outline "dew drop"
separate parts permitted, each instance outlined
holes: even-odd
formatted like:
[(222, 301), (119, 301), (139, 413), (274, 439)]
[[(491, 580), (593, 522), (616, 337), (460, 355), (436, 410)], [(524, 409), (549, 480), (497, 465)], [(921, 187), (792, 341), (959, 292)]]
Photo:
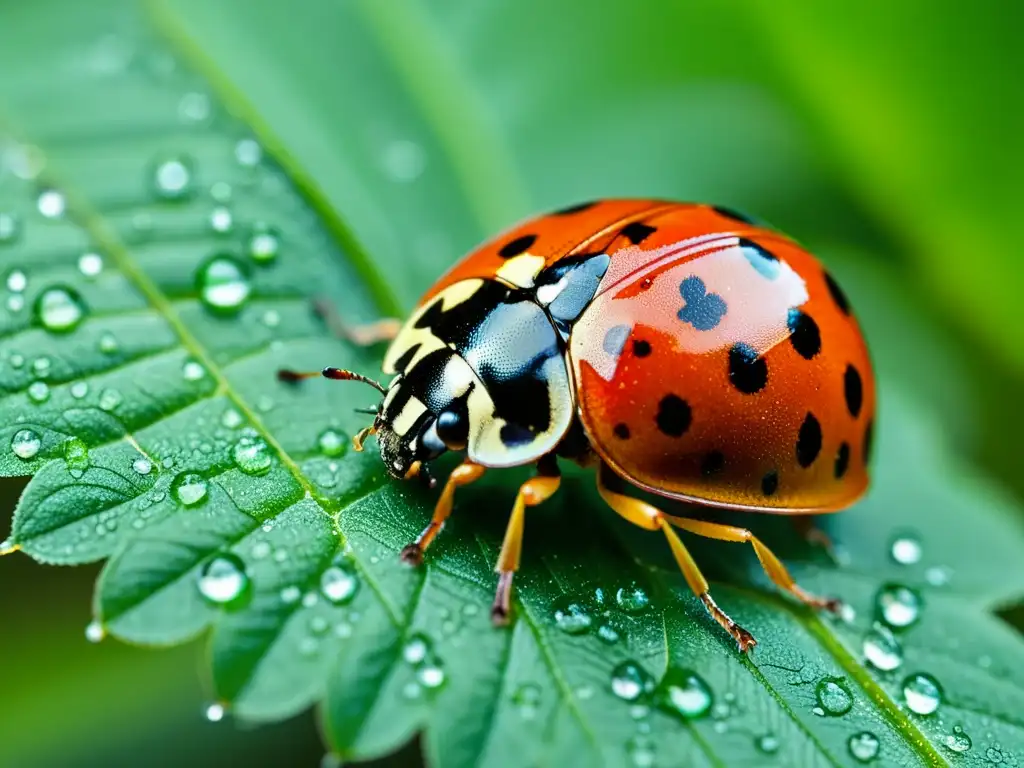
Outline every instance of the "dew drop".
[(909, 626), (918, 620), (921, 607), (921, 601), (919, 595), (908, 587), (897, 584), (885, 584), (877, 593), (875, 602), (877, 615), (891, 627), (902, 628)]
[(7, 297), (6, 304), (8, 310), (12, 313), (20, 312), (24, 308), (25, 302), (24, 297), (20, 294), (13, 294)]
[(925, 572), (925, 579), (931, 586), (938, 587), (942, 587), (949, 583), (952, 573), (951, 569), (946, 566), (931, 566)]
[(815, 690), (816, 699), (823, 713), (832, 716), (841, 716), (849, 712), (853, 705), (853, 698), (849, 690), (839, 678), (826, 677), (819, 681)]
[(602, 620), (598, 625), (596, 632), (597, 637), (603, 642), (609, 645), (613, 645), (619, 641), (621, 637), (619, 632), (610, 620)]
[(866, 659), (872, 666), (881, 671), (891, 671), (896, 669), (903, 663), (903, 651), (899, 641), (888, 627), (880, 623), (876, 622), (863, 639), (863, 652)]
[(335, 605), (345, 605), (353, 599), (359, 588), (359, 580), (354, 570), (346, 564), (337, 563), (327, 568), (321, 575), (320, 584), (320, 591), (327, 600)]
[(862, 763), (867, 763), (873, 760), (879, 754), (880, 742), (876, 735), (867, 731), (863, 731), (850, 736), (847, 742), (848, 751), (853, 758)]
[(541, 702), (542, 694), (540, 687), (532, 683), (524, 683), (516, 687), (510, 698), (516, 706), (522, 720), (534, 720)]
[(320, 451), (324, 456), (335, 457), (342, 455), (345, 451), (348, 443), (346, 437), (339, 432), (333, 429), (326, 429), (318, 436), (318, 443)]
[(408, 663), (412, 665), (417, 665), (423, 662), (427, 657), (431, 649), (431, 645), (429, 639), (421, 633), (414, 633), (406, 642), (402, 650), (403, 659)]
[(240, 426), (243, 422), (241, 414), (236, 410), (232, 408), (228, 408), (223, 413), (220, 420), (221, 425), (229, 429), (234, 429)]
[(435, 689), (444, 684), (446, 678), (443, 668), (436, 663), (428, 663), (419, 668), (416, 675), (417, 679), (422, 686), (428, 689)]
[(194, 507), (200, 505), (206, 500), (208, 493), (208, 482), (199, 473), (187, 472), (176, 476), (170, 486), (170, 492), (177, 501), (186, 507)]
[(262, 475), (270, 469), (272, 462), (271, 454), (268, 446), (262, 439), (252, 436), (242, 436), (233, 448), (233, 456), (235, 463), (242, 472), (251, 475)]
[(283, 588), (280, 593), (280, 599), (285, 604), (293, 604), (299, 601), (301, 597), (301, 590), (296, 585), (290, 585)]
[(230, 232), (233, 226), (233, 216), (230, 210), (223, 206), (217, 206), (212, 211), (209, 218), (209, 223), (210, 227), (215, 233), (222, 234)]
[(638, 663), (627, 661), (618, 665), (613, 669), (611, 679), (611, 689), (614, 695), (625, 701), (634, 701), (653, 690), (654, 686), (652, 678)]
[(11, 440), (11, 451), (19, 458), (27, 461), (33, 459), (38, 453), (42, 444), (41, 438), (37, 433), (30, 429), (21, 429), (14, 434)]
[(98, 254), (93, 252), (87, 252), (80, 256), (77, 263), (80, 273), (85, 277), (90, 279), (99, 276), (102, 272), (104, 265), (102, 257)]
[(203, 714), (205, 719), (209, 722), (213, 723), (220, 722), (223, 720), (226, 714), (226, 708), (223, 704), (217, 703), (212, 703), (205, 707)]
[(88, 394), (89, 388), (88, 383), (84, 382), (75, 382), (70, 388), (70, 393), (74, 399), (82, 399)]
[(236, 602), (246, 594), (250, 586), (250, 581), (243, 562), (235, 554), (225, 553), (216, 556), (207, 562), (201, 571), (198, 584), (200, 593), (206, 600), (215, 605), (228, 605)]
[(275, 310), (269, 309), (264, 312), (261, 318), (261, 322), (268, 328), (276, 328), (280, 323), (280, 314)]
[(202, 300), (207, 307), (216, 312), (228, 314), (236, 312), (243, 306), (251, 291), (248, 274), (245, 266), (233, 257), (225, 254), (219, 254), (210, 258), (199, 267), (196, 278), (196, 286)]
[(80, 295), (72, 288), (65, 286), (54, 286), (43, 290), (34, 302), (34, 314), (37, 321), (46, 330), (59, 333), (71, 331), (79, 325), (86, 313), (86, 307)]
[(49, 399), (50, 393), (49, 386), (44, 382), (40, 381), (36, 381), (29, 385), (27, 392), (29, 398), (33, 403), (40, 404), (45, 402)]
[(27, 286), (27, 277), (25, 273), (17, 268), (9, 272), (6, 278), (6, 286), (9, 291), (19, 293), (25, 290)]
[(134, 459), (132, 466), (134, 471), (138, 474), (144, 476), (150, 474), (153, 467), (152, 463), (148, 458), (142, 457)]
[(88, 449), (85, 443), (78, 438), (71, 438), (63, 443), (62, 449), (66, 467), (71, 475), (76, 478), (80, 478), (89, 467), (90, 459)]
[(973, 743), (970, 737), (964, 730), (962, 726), (956, 725), (953, 729), (952, 733), (946, 735), (944, 739), (944, 744), (947, 748), (956, 753), (963, 753), (968, 751), (972, 748)]
[(101, 392), (98, 404), (101, 410), (109, 412), (115, 409), (123, 401), (123, 397), (119, 391), (114, 389), (106, 389)]
[(194, 360), (190, 360), (185, 362), (182, 369), (182, 373), (184, 380), (191, 382), (200, 381), (206, 374), (206, 370), (201, 364)]
[(184, 122), (189, 122), (193, 123), (202, 122), (209, 118), (211, 110), (211, 104), (209, 96), (203, 93), (197, 92), (188, 92), (183, 95), (178, 104), (178, 114), (180, 119)]
[(191, 191), (193, 171), (191, 159), (179, 156), (164, 159), (157, 162), (153, 171), (152, 180), (154, 191), (158, 197), (167, 200), (178, 200), (187, 196)]
[(713, 701), (711, 690), (701, 677), (691, 670), (674, 667), (670, 667), (657, 688), (656, 695), (659, 706), (663, 711), (685, 720), (693, 719), (704, 716), (710, 711)]
[(10, 356), (9, 363), (13, 369), (20, 369), (23, 365), (25, 361), (23, 355), (15, 353)]
[(42, 356), (33, 361), (32, 368), (35, 375), (42, 377), (46, 376), (49, 372), (51, 365), (50, 357)]
[(632, 584), (628, 586), (619, 588), (616, 593), (616, 603), (620, 609), (629, 613), (636, 613), (645, 609), (649, 604), (650, 600), (646, 592), (638, 584)]
[(16, 241), (20, 233), (20, 222), (13, 214), (5, 212), (0, 212), (0, 244), (7, 244)]
[(94, 644), (100, 642), (106, 638), (106, 631), (101, 622), (97, 620), (93, 620), (86, 625), (85, 632), (85, 636), (87, 641)]
[(942, 699), (941, 687), (935, 678), (925, 673), (918, 673), (907, 677), (903, 682), (902, 687), (905, 700), (909, 709), (918, 715), (928, 715), (934, 713), (938, 708)]
[(56, 190), (49, 189), (41, 191), (37, 199), (37, 208), (40, 214), (49, 219), (55, 219), (60, 217), (64, 214), (66, 207), (66, 201), (64, 195)]
[(113, 354), (119, 351), (119, 344), (115, 336), (109, 332), (104, 334), (99, 338), (98, 347), (101, 352), (105, 354)]
[(251, 258), (258, 263), (265, 264), (271, 263), (277, 258), (280, 248), (280, 234), (277, 229), (260, 223), (253, 230), (249, 238), (247, 249)]
[(583, 603), (567, 595), (562, 595), (553, 602), (553, 617), (558, 628), (567, 634), (578, 635), (586, 633), (590, 628), (593, 620)]
[(260, 163), (262, 156), (262, 148), (255, 139), (246, 138), (238, 141), (235, 146), (234, 153), (237, 162), (241, 165), (247, 167), (253, 167)]
[(780, 740), (774, 733), (766, 733), (755, 739), (755, 747), (761, 752), (768, 755), (772, 755), (778, 752), (780, 745)]

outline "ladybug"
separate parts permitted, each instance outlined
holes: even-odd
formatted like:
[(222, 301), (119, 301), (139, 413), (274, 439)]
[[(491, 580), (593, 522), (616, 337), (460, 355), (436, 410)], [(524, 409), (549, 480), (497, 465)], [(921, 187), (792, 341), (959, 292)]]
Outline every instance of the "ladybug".
[(279, 372), (286, 382), (317, 375), (369, 383), (383, 394), (372, 425), (355, 436), (356, 449), (375, 434), (383, 462), (392, 477), (432, 482), (427, 465), (448, 450), (466, 455), (445, 482), (429, 525), (402, 553), (403, 560), (417, 565), (451, 513), (456, 489), (480, 478), (487, 469), (533, 464), (538, 472), (518, 490), (496, 567), (499, 578), (491, 615), (497, 625), (508, 621), (513, 576), (519, 565), (526, 509), (551, 497), (559, 488), (559, 457), (596, 468), (598, 492), (612, 509), (631, 523), (664, 535), (687, 582), (711, 615), (746, 652), (757, 642), (713, 601), (707, 582), (675, 529), (719, 540), (751, 544), (773, 583), (807, 605), (835, 610), (840, 603), (801, 590), (778, 558), (748, 529), (666, 513), (626, 493), (629, 486), (693, 505), (789, 515), (833, 512), (846, 508), (866, 493), (876, 390), (868, 350), (843, 290), (816, 259), (792, 240), (726, 208), (655, 200), (613, 199), (578, 205), (530, 220), (470, 252), (431, 287), (407, 321), (385, 321), (352, 330), (334, 323), (345, 337), (360, 344), (391, 340), (381, 368), (392, 378), (387, 388), (357, 373), (330, 368), (314, 373)]

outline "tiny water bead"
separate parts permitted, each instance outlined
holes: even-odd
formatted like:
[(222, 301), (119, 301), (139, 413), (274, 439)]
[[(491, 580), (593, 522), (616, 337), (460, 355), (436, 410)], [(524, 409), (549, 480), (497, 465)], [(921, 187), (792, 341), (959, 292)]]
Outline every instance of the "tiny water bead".
[(223, 720), (227, 712), (226, 707), (220, 703), (212, 703), (205, 707), (203, 714), (204, 718), (209, 722), (215, 723)]
[(182, 374), (185, 381), (193, 382), (198, 381), (205, 377), (206, 371), (202, 365), (196, 361), (192, 360), (187, 360), (183, 366), (182, 370)]
[(920, 715), (930, 715), (938, 709), (942, 699), (942, 690), (937, 680), (929, 674), (923, 673), (917, 673), (904, 679), (902, 689), (907, 706), (913, 712)]
[(922, 556), (922, 547), (920, 542), (916, 537), (909, 535), (900, 535), (893, 539), (890, 548), (890, 555), (894, 562), (903, 565), (912, 565), (918, 563)]
[(878, 756), (880, 749), (880, 741), (876, 735), (867, 731), (863, 731), (850, 736), (847, 742), (847, 747), (851, 756), (859, 762), (863, 763), (867, 763), (873, 760)]
[(619, 664), (613, 669), (611, 679), (611, 689), (614, 695), (625, 701), (634, 701), (653, 690), (654, 684), (649, 674), (638, 664), (630, 660)]
[(94, 278), (100, 275), (102, 272), (104, 264), (102, 257), (98, 254), (93, 252), (87, 252), (80, 256), (77, 263), (78, 268), (81, 274), (87, 278)]
[(232, 256), (225, 254), (219, 254), (211, 257), (199, 267), (196, 278), (196, 287), (204, 304), (215, 312), (228, 314), (236, 312), (243, 306), (251, 291), (247, 267)]
[(36, 321), (46, 330), (59, 333), (71, 331), (79, 325), (86, 313), (86, 305), (76, 290), (67, 286), (53, 286), (42, 291), (36, 299), (34, 305), (34, 313)]
[(26, 273), (18, 269), (14, 269), (9, 272), (6, 278), (6, 286), (9, 291), (16, 292), (23, 292), (27, 286), (27, 278)]
[(157, 196), (165, 200), (178, 200), (184, 198), (191, 192), (193, 172), (191, 160), (179, 156), (164, 159), (157, 162), (152, 173), (153, 188)]
[(153, 468), (152, 462), (147, 457), (139, 457), (134, 460), (132, 465), (133, 469), (136, 473), (144, 476), (150, 474)]
[(420, 667), (417, 671), (417, 679), (421, 685), (429, 689), (435, 689), (443, 685), (445, 678), (445, 674), (443, 669), (438, 663), (428, 663)]
[(70, 386), (70, 394), (75, 399), (82, 399), (88, 394), (89, 390), (88, 382), (76, 382)]
[(972, 739), (964, 730), (962, 726), (957, 725), (953, 728), (952, 733), (946, 735), (943, 743), (947, 748), (956, 753), (964, 753), (970, 750), (973, 745)]
[(918, 620), (921, 608), (921, 600), (919, 595), (913, 590), (906, 586), (898, 584), (884, 584), (876, 595), (875, 605), (877, 614), (890, 627), (901, 628), (908, 627)]
[(41, 191), (37, 199), (37, 209), (42, 216), (51, 219), (59, 218), (64, 214), (66, 207), (66, 201), (64, 195), (56, 190), (49, 189)]
[(13, 294), (7, 297), (6, 305), (9, 311), (13, 313), (20, 312), (24, 307), (25, 302), (24, 297), (20, 294)]
[(946, 566), (932, 566), (925, 570), (925, 579), (931, 586), (940, 587), (947, 585), (952, 577), (952, 570)]
[(33, 361), (32, 366), (33, 373), (37, 376), (42, 377), (46, 376), (49, 372), (51, 365), (50, 357), (42, 356)]
[(539, 686), (533, 683), (524, 683), (516, 687), (511, 696), (511, 701), (516, 705), (520, 715), (525, 720), (531, 720), (535, 718), (542, 699), (542, 692)]
[(11, 440), (11, 451), (19, 458), (26, 461), (33, 459), (38, 454), (42, 444), (41, 438), (37, 433), (30, 429), (21, 429), (14, 434)]
[(49, 398), (50, 394), (49, 386), (45, 382), (39, 381), (34, 381), (28, 388), (27, 393), (30, 400), (37, 404), (45, 403)]
[(838, 678), (826, 677), (819, 681), (815, 690), (816, 698), (819, 706), (815, 709), (815, 714), (834, 716), (841, 716), (850, 711), (853, 705), (853, 697), (843, 681)]
[(877, 621), (864, 637), (863, 644), (863, 652), (866, 660), (879, 671), (891, 671), (896, 669), (903, 663), (903, 652), (901, 644), (889, 628)]
[(106, 631), (101, 622), (97, 620), (93, 620), (86, 625), (85, 632), (86, 640), (91, 643), (100, 643), (106, 636)]
[(77, 479), (81, 477), (89, 466), (90, 460), (88, 449), (85, 443), (78, 438), (71, 438), (63, 443), (63, 454), (66, 467), (71, 475)]
[(632, 584), (627, 586), (619, 588), (616, 593), (615, 598), (617, 606), (622, 610), (629, 613), (637, 613), (645, 609), (650, 604), (650, 598), (642, 588), (636, 584)]
[(329, 567), (321, 574), (320, 585), (320, 591), (329, 602), (335, 605), (344, 605), (352, 601), (359, 588), (359, 580), (354, 570), (349, 564), (335, 563)]
[(711, 710), (713, 699), (711, 690), (701, 677), (691, 670), (674, 667), (670, 667), (660, 683), (655, 694), (660, 708), (664, 711), (681, 719), (688, 720), (704, 716)]
[(571, 635), (579, 635), (588, 632), (592, 624), (593, 620), (585, 604), (580, 600), (575, 599), (567, 595), (563, 595), (555, 600), (552, 607), (555, 624), (561, 631)]
[(231, 212), (227, 207), (221, 206), (217, 206), (212, 211), (209, 218), (210, 227), (215, 233), (222, 234), (230, 232), (233, 226), (233, 216)]
[(318, 445), (321, 453), (326, 456), (331, 457), (338, 457), (345, 453), (348, 443), (347, 438), (341, 433), (333, 429), (328, 428), (319, 434), (318, 439)]
[(229, 429), (234, 429), (238, 427), (243, 423), (243, 419), (240, 413), (236, 410), (232, 408), (228, 408), (223, 413), (220, 420), (221, 425)]
[(183, 122), (189, 122), (193, 123), (205, 121), (209, 118), (211, 111), (211, 103), (210, 98), (207, 94), (199, 92), (187, 92), (181, 98), (178, 104), (178, 114)]
[(246, 435), (241, 437), (235, 445), (233, 451), (234, 462), (241, 471), (249, 475), (262, 475), (270, 469), (272, 462), (270, 450), (264, 440), (255, 436)]
[(199, 592), (210, 603), (221, 606), (233, 603), (243, 597), (251, 584), (243, 562), (235, 554), (225, 553), (214, 557), (205, 564), (201, 571), (199, 579)]
[(247, 167), (253, 167), (259, 164), (262, 158), (262, 148), (256, 140), (250, 138), (246, 138), (238, 141), (235, 146), (234, 153), (237, 162), (241, 165)]
[(13, 214), (5, 212), (0, 212), (0, 244), (7, 244), (16, 241), (20, 233), (20, 222)]
[(779, 738), (774, 733), (769, 733), (759, 736), (755, 741), (756, 748), (761, 752), (768, 755), (772, 755), (778, 752), (781, 745)]
[(262, 264), (268, 264), (277, 258), (280, 248), (280, 235), (277, 229), (263, 224), (258, 224), (253, 229), (248, 241), (248, 254), (255, 261)]
[(113, 354), (120, 350), (119, 343), (114, 335), (108, 332), (103, 334), (100, 338), (98, 343), (98, 347), (101, 352), (105, 354)]
[(177, 501), (186, 507), (194, 507), (200, 505), (208, 498), (208, 482), (200, 473), (186, 472), (176, 476), (170, 486), (170, 492)]
[(604, 619), (599, 622), (595, 633), (600, 640), (605, 643), (611, 645), (617, 643), (621, 638), (621, 634), (614, 624), (609, 619)]
[(101, 392), (98, 404), (101, 410), (109, 412), (112, 411), (123, 402), (123, 397), (118, 390), (108, 388)]
[(422, 663), (427, 657), (431, 649), (430, 641), (426, 636), (421, 633), (415, 633), (406, 642), (402, 650), (402, 654), (403, 658), (408, 664), (415, 665)]

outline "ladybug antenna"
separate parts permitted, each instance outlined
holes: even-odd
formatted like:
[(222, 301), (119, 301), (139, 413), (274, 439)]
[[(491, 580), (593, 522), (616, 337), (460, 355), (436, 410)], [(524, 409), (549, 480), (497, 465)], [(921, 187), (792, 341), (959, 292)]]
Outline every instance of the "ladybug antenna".
[(352, 371), (331, 367), (326, 367), (322, 371), (310, 372), (299, 372), (288, 369), (280, 369), (277, 373), (278, 380), (291, 383), (319, 376), (334, 380), (347, 380), (358, 381), (368, 384), (377, 390), (383, 395), (387, 395), (387, 391), (380, 383), (361, 374)]
[(353, 409), (354, 412), (364, 414), (375, 416), (379, 414), (379, 409), (371, 407), (358, 407)]

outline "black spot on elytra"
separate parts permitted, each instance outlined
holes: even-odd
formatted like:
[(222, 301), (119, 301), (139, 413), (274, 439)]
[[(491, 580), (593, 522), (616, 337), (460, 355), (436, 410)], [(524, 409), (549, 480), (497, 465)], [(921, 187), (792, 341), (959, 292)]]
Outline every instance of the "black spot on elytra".
[(874, 430), (873, 421), (869, 420), (865, 430), (863, 448), (863, 459), (865, 466), (870, 463), (873, 448)]
[(659, 430), (667, 436), (675, 438), (681, 437), (688, 429), (692, 420), (692, 410), (686, 401), (674, 394), (668, 394), (660, 400), (656, 421)]
[(743, 213), (727, 207), (721, 206), (712, 206), (713, 210), (720, 215), (746, 224), (756, 225), (756, 222), (749, 216)]
[(568, 215), (580, 212), (588, 209), (596, 205), (597, 201), (587, 201), (560, 209), (552, 212), (552, 215)]
[(744, 256), (755, 270), (768, 279), (773, 280), (779, 275), (781, 268), (777, 257), (756, 243), (745, 238), (740, 238), (738, 244)]
[(513, 448), (529, 444), (535, 437), (534, 433), (522, 425), (508, 422), (510, 423), (504, 423), (499, 432), (499, 437), (501, 441), (506, 447)]
[(861, 410), (863, 401), (863, 389), (861, 376), (854, 366), (848, 365), (844, 374), (844, 390), (846, 403), (851, 416), (857, 418)]
[(821, 340), (819, 328), (813, 318), (797, 308), (789, 309), (787, 325), (790, 331), (789, 341), (798, 354), (810, 361), (821, 351)]
[(722, 317), (727, 313), (727, 304), (719, 294), (707, 293), (704, 281), (696, 276), (691, 276), (684, 279), (680, 286), (680, 293), (685, 302), (684, 307), (678, 311), (677, 315), (683, 322), (691, 324), (695, 329), (704, 331), (713, 329), (718, 326)]
[(415, 356), (421, 347), (421, 343), (416, 343), (405, 351), (395, 362), (394, 365), (395, 370), (400, 373), (404, 373), (408, 365)]
[(724, 454), (720, 451), (714, 450), (705, 455), (701, 464), (701, 474), (705, 477), (710, 477), (716, 475), (724, 468), (725, 460)]
[(623, 423), (618, 423), (613, 428), (613, 433), (618, 439), (626, 440), (630, 438), (630, 430), (627, 424)]
[(535, 243), (537, 236), (533, 234), (528, 234), (517, 238), (507, 243), (499, 250), (498, 255), (502, 258), (509, 259), (525, 252)]
[(729, 377), (732, 384), (741, 392), (745, 394), (755, 394), (764, 388), (767, 382), (768, 370), (765, 360), (750, 346), (744, 343), (737, 343), (729, 350)]
[(779, 483), (778, 471), (772, 470), (765, 474), (761, 481), (761, 489), (764, 496), (773, 496), (777, 491)]
[(641, 358), (649, 356), (652, 350), (651, 344), (645, 340), (634, 340), (632, 347), (634, 356)]
[(834, 469), (834, 475), (836, 479), (841, 479), (845, 474), (848, 468), (850, 456), (850, 448), (847, 442), (843, 442), (839, 447), (835, 460)]
[(841, 288), (831, 275), (831, 274), (825, 271), (824, 276), (827, 286), (832, 298), (841, 311), (845, 314), (850, 315), (850, 306), (847, 297)]
[(822, 447), (822, 431), (820, 423), (812, 413), (808, 413), (799, 431), (796, 447), (796, 454), (797, 460), (801, 467), (806, 468), (810, 467), (818, 457)]
[(615, 358), (618, 358), (630, 334), (630, 327), (626, 325), (617, 325), (609, 329), (606, 333), (603, 340), (602, 345), (603, 350), (609, 355)]
[(649, 236), (656, 231), (656, 228), (639, 222), (632, 222), (624, 227), (621, 231), (621, 234), (629, 239), (632, 244), (637, 245), (643, 241)]

